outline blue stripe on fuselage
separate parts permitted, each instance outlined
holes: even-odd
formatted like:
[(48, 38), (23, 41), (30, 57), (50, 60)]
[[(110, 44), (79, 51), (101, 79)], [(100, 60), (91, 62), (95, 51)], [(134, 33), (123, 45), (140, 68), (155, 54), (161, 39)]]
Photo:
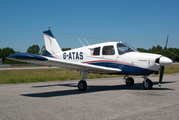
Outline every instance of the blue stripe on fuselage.
[(158, 71), (150, 70), (146, 69), (130, 65), (123, 64), (119, 63), (111, 62), (93, 62), (91, 63), (87, 63), (90, 64), (100, 66), (108, 67), (113, 68), (117, 68), (123, 71), (118, 74), (133, 75), (149, 75)]

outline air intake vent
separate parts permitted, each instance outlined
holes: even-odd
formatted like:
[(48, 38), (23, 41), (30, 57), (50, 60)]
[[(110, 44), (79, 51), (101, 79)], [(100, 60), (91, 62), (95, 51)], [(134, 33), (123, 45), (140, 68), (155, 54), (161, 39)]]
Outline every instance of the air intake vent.
[(159, 59), (161, 58), (158, 58), (154, 61), (157, 63), (159, 63)]

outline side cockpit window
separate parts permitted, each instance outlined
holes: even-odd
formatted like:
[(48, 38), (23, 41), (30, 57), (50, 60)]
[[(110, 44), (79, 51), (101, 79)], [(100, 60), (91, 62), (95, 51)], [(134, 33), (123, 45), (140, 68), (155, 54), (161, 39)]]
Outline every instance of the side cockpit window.
[(120, 55), (130, 52), (135, 52), (133, 49), (122, 43), (118, 43), (117, 46), (118, 51), (119, 55)]
[(110, 45), (112, 46), (104, 46), (102, 52), (103, 55), (114, 55), (115, 53), (114, 46)]
[(90, 49), (90, 52), (92, 56), (95, 55), (93, 56), (97, 55), (100, 55), (100, 47), (98, 47), (96, 48)]

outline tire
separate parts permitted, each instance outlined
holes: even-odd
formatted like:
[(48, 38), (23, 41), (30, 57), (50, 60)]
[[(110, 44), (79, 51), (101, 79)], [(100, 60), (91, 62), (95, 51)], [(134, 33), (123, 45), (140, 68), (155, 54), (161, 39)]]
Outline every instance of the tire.
[(85, 91), (87, 89), (87, 85), (86, 81), (82, 80), (80, 82), (79, 80), (78, 86), (78, 90), (81, 91)]
[(147, 78), (146, 81), (146, 87), (143, 80), (143, 88), (146, 90), (151, 90), (153, 86), (153, 84), (151, 80)]
[(133, 86), (134, 84), (134, 79), (132, 77), (128, 77), (126, 80), (126, 85), (129, 86)]

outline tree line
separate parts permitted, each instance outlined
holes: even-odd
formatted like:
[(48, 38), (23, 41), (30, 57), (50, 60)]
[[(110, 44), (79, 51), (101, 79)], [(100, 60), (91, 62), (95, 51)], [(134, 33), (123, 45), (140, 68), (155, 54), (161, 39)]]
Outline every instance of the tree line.
[[(153, 48), (146, 49), (142, 48), (138, 48), (136, 49), (140, 52), (144, 52), (158, 54), (164, 55), (165, 53), (165, 56), (174, 60), (175, 61), (179, 61), (179, 49), (177, 48), (166, 48), (166, 55), (165, 52), (165, 48), (163, 48), (159, 45), (155, 46), (151, 47)], [(0, 59), (1, 57), (3, 59), (3, 63), (6, 64), (11, 64), (22, 63), (20, 62), (8, 60), (5, 58), (8, 56), (15, 53), (19, 53), (19, 51), (16, 52), (13, 48), (6, 47), (6, 48), (1, 49), (0, 47)], [(33, 54), (46, 56), (47, 55), (46, 52), (45, 44), (40, 50), (40, 47), (39, 46), (34, 44), (35, 45), (29, 46), (28, 50), (27, 48), (27, 53), (29, 53)], [(71, 50), (71, 48), (62, 48), (62, 51)]]
[[(20, 64), (24, 62), (20, 62), (6, 59), (6, 57), (7, 57), (12, 54), (17, 53), (21, 53), (19, 51), (15, 51), (13, 48), (5, 47), (7, 48), (3, 48), (1, 49), (0, 47), (0, 59), (3, 59), (3, 64)], [(29, 46), (28, 50), (27, 48), (27, 53), (35, 54), (38, 55), (47, 56), (45, 45), (40, 49), (40, 47), (39, 46), (34, 44), (35, 45)], [(71, 50), (71, 48), (62, 48), (62, 51)]]

